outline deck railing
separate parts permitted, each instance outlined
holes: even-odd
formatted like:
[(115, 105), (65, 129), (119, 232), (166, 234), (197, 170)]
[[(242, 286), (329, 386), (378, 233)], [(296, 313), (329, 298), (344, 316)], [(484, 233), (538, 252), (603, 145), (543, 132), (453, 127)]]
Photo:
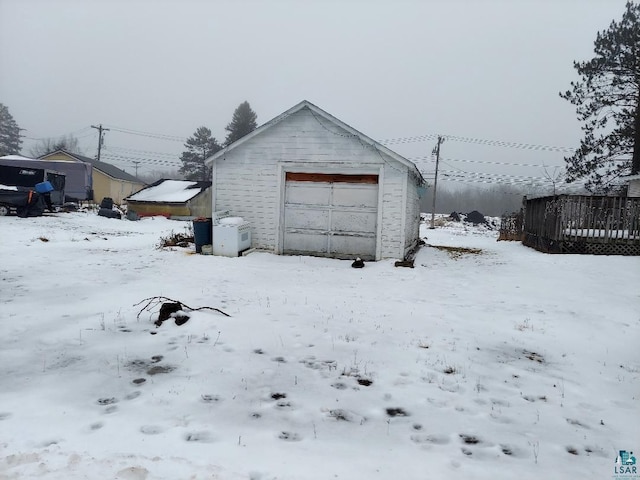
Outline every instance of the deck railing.
[(562, 195), (525, 200), (524, 231), (523, 244), (546, 252), (640, 255), (640, 198), (599, 196)]

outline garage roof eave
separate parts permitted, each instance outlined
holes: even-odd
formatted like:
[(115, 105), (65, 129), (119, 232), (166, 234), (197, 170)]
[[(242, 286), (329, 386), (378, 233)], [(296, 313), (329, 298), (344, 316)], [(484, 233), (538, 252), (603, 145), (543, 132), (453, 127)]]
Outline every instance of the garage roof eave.
[(345, 130), (351, 134), (358, 137), (362, 142), (367, 144), (374, 148), (379, 152), (408, 167), (414, 174), (419, 184), (424, 183), (424, 179), (414, 163), (367, 136), (318, 107), (307, 100), (306, 99), (269, 121), (230, 145), (217, 152), (217, 153), (205, 160), (205, 164), (210, 167), (216, 161), (220, 158), (224, 158), (227, 152), (231, 151), (293, 114), (305, 108), (328, 121)]

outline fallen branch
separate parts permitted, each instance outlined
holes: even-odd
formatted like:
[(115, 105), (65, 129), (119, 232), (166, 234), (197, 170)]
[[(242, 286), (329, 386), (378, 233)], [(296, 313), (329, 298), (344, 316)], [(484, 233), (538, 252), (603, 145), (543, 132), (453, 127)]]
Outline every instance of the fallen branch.
[(196, 311), (207, 310), (211, 310), (219, 313), (227, 317), (230, 317), (230, 315), (219, 309), (214, 307), (207, 307), (209, 306), (194, 308), (190, 307), (181, 302), (162, 296), (155, 296), (144, 299), (137, 303), (132, 306), (138, 306), (146, 302), (146, 303), (139, 312), (137, 316), (138, 320), (143, 311), (151, 311), (159, 305), (166, 302), (170, 302), (176, 304), (180, 304), (183, 310)]

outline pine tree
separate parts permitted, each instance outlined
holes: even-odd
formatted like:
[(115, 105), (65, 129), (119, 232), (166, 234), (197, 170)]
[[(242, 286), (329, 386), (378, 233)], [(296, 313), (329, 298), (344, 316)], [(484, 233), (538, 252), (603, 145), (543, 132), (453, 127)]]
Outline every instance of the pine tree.
[(212, 135), (211, 130), (205, 127), (199, 127), (196, 131), (193, 136), (188, 138), (185, 144), (187, 150), (183, 152), (180, 158), (183, 164), (179, 171), (188, 180), (204, 181), (211, 180), (212, 174), (212, 170), (205, 165), (205, 160), (212, 155), (221, 149), (222, 147)]
[(251, 108), (249, 102), (245, 101), (238, 106), (234, 112), (232, 120), (224, 129), (228, 132), (225, 142), (225, 146), (227, 146), (253, 131), (257, 126), (257, 115)]
[(22, 142), (20, 134), (20, 129), (8, 109), (4, 104), (0, 103), (0, 156), (20, 153)]
[(571, 83), (571, 89), (559, 95), (576, 106), (577, 117), (583, 124), (584, 137), (574, 155), (565, 158), (567, 165), (567, 181), (571, 182), (580, 179), (587, 179), (586, 185), (589, 190), (603, 193), (611, 190), (623, 175), (640, 173), (640, 5), (628, 0), (621, 21), (611, 23), (608, 29), (598, 33), (594, 45), (594, 58), (584, 62), (574, 62), (574, 67), (581, 77), (580, 81)]

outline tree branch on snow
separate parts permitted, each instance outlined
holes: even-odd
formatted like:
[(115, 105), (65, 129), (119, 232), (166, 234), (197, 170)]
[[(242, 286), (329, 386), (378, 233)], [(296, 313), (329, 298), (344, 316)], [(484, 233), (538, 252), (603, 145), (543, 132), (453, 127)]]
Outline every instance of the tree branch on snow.
[(167, 297), (161, 296), (155, 296), (144, 299), (137, 303), (132, 306), (144, 305), (137, 315), (138, 320), (143, 311), (151, 311), (159, 305), (169, 302), (169, 303), (178, 304), (182, 307), (181, 310), (193, 311), (210, 310), (217, 312), (227, 317), (231, 316), (218, 308), (208, 306), (193, 308), (186, 305), (182, 302), (171, 299)]

